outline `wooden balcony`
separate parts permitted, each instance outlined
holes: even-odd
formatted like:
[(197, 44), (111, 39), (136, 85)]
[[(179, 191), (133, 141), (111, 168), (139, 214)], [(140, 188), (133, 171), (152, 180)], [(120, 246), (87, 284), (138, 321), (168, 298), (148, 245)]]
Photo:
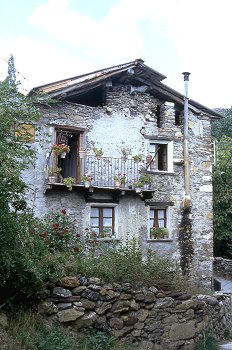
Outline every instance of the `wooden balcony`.
[[(145, 161), (136, 162), (134, 159), (130, 159), (106, 157), (86, 156), (82, 158), (77, 157), (68, 159), (62, 159), (58, 156), (53, 156), (51, 154), (47, 161), (47, 166), (45, 167), (46, 173), (46, 189), (60, 189), (67, 186), (62, 182), (69, 177), (73, 178), (73, 189), (86, 190), (90, 192), (94, 190), (113, 190), (119, 192), (131, 192), (135, 193), (135, 184), (139, 179), (139, 178), (146, 170), (147, 165)], [(125, 176), (125, 181), (120, 187), (116, 187), (115, 176)], [(87, 185), (83, 178), (85, 174), (91, 177), (90, 187)], [(150, 187), (143, 187), (140, 192), (147, 193), (152, 191)], [(48, 170), (53, 168), (53, 177), (49, 176)], [(59, 168), (59, 172), (55, 170)], [(65, 156), (68, 157), (69, 153)]]

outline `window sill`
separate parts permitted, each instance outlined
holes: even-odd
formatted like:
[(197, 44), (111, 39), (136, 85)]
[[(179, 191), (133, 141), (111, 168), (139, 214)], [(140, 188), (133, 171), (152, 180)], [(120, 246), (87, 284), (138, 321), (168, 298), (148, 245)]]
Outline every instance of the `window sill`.
[(173, 175), (171, 176), (175, 175), (175, 173), (170, 171), (152, 170), (149, 170), (145, 171), (149, 174), (153, 174), (166, 175)]
[(147, 241), (148, 242), (172, 242), (173, 240), (174, 239), (167, 238), (161, 239), (163, 238), (159, 239), (152, 239), (148, 238)]

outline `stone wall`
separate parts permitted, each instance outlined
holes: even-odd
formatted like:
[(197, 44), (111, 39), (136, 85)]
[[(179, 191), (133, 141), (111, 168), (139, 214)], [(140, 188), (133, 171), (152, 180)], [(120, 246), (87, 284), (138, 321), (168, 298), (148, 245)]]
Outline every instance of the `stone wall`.
[(232, 260), (228, 259), (224, 259), (220, 257), (215, 257), (214, 260), (214, 273), (216, 277), (222, 276), (228, 278), (228, 279), (232, 279)]
[(230, 329), (232, 325), (231, 314), (231, 299), (229, 295), (218, 294), (213, 296), (200, 295), (192, 296), (184, 292), (161, 291), (155, 286), (133, 289), (130, 283), (116, 284), (103, 284), (99, 278), (74, 277), (64, 277), (58, 285), (48, 284), (47, 297), (38, 305), (38, 312), (52, 320), (57, 321), (76, 330), (91, 326), (101, 330), (109, 330), (115, 337), (129, 340), (145, 349), (164, 350), (193, 350), (197, 342), (203, 338), (205, 332), (214, 333), (219, 339), (223, 338), (226, 329)]

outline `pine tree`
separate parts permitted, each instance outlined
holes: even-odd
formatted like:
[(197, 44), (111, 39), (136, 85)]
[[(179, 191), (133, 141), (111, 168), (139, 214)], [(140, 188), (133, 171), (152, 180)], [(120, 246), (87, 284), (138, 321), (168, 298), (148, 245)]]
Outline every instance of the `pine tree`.
[(16, 71), (14, 63), (14, 58), (12, 54), (11, 54), (8, 60), (8, 74), (6, 78), (6, 81), (11, 88), (16, 89), (17, 85), (16, 78)]

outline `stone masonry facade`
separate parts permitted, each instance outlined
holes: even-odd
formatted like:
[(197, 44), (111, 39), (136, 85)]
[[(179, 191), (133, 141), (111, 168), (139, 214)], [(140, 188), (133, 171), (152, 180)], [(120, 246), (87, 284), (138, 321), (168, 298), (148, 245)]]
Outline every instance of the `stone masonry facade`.
[(193, 296), (184, 292), (161, 291), (156, 286), (133, 288), (130, 283), (116, 284), (105, 284), (98, 278), (87, 278), (83, 276), (69, 276), (61, 279), (60, 284), (47, 283), (47, 295), (38, 306), (38, 312), (50, 321), (58, 322), (78, 332), (87, 327), (93, 327), (99, 330), (107, 331), (118, 338), (131, 341), (142, 349), (167, 350), (193, 350), (198, 342), (202, 340), (207, 332), (213, 334), (219, 339), (224, 339), (225, 331), (231, 329), (231, 304), (230, 295), (216, 294), (212, 296), (201, 295)]
[[(68, 102), (57, 102), (48, 107), (41, 108), (42, 119), (39, 134), (35, 140), (34, 147), (39, 151), (35, 166), (24, 174), (27, 183), (31, 185), (34, 190), (34, 194), (28, 192), (28, 201), (32, 201), (35, 214), (39, 216), (44, 214), (50, 209), (59, 210), (66, 208), (68, 213), (76, 218), (79, 228), (83, 230), (90, 225), (90, 216), (91, 206), (102, 206), (111, 204), (115, 209), (115, 223), (116, 239), (122, 241), (127, 237), (137, 237), (141, 244), (142, 249), (149, 247), (162, 255), (166, 255), (178, 262), (188, 260), (190, 264), (190, 276), (203, 281), (209, 285), (212, 276), (213, 236), (212, 217), (212, 176), (211, 153), (211, 131), (210, 118), (206, 114), (196, 115), (189, 109), (189, 145), (190, 167), (190, 186), (192, 206), (188, 218), (191, 222), (191, 231), (188, 237), (188, 245), (189, 249), (185, 249), (185, 235), (180, 239), (179, 232), (185, 230), (184, 210), (183, 206), (184, 194), (183, 135), (183, 122), (180, 114), (180, 120), (176, 121), (176, 107), (174, 103), (158, 100), (148, 93), (130, 93), (128, 85), (120, 84), (105, 89), (104, 104), (96, 107)], [(165, 145), (167, 153), (167, 169), (163, 171), (158, 171), (151, 168), (145, 168), (152, 180), (150, 188), (150, 197), (144, 197), (132, 191), (122, 191), (116, 200), (112, 195), (113, 191), (93, 188), (91, 195), (86, 201), (86, 191), (80, 186), (70, 191), (62, 184), (58, 186), (48, 185), (47, 158), (52, 146), (56, 141), (57, 130), (74, 130), (81, 135), (80, 146), (87, 148), (87, 154), (93, 156), (93, 147), (101, 148), (105, 157), (121, 158), (123, 149), (129, 148), (131, 155), (142, 154), (144, 162), (150, 151), (151, 143)], [(167, 214), (166, 223), (169, 233), (167, 239), (152, 239), (149, 235), (149, 226), (150, 212), (151, 208), (165, 208)]]

